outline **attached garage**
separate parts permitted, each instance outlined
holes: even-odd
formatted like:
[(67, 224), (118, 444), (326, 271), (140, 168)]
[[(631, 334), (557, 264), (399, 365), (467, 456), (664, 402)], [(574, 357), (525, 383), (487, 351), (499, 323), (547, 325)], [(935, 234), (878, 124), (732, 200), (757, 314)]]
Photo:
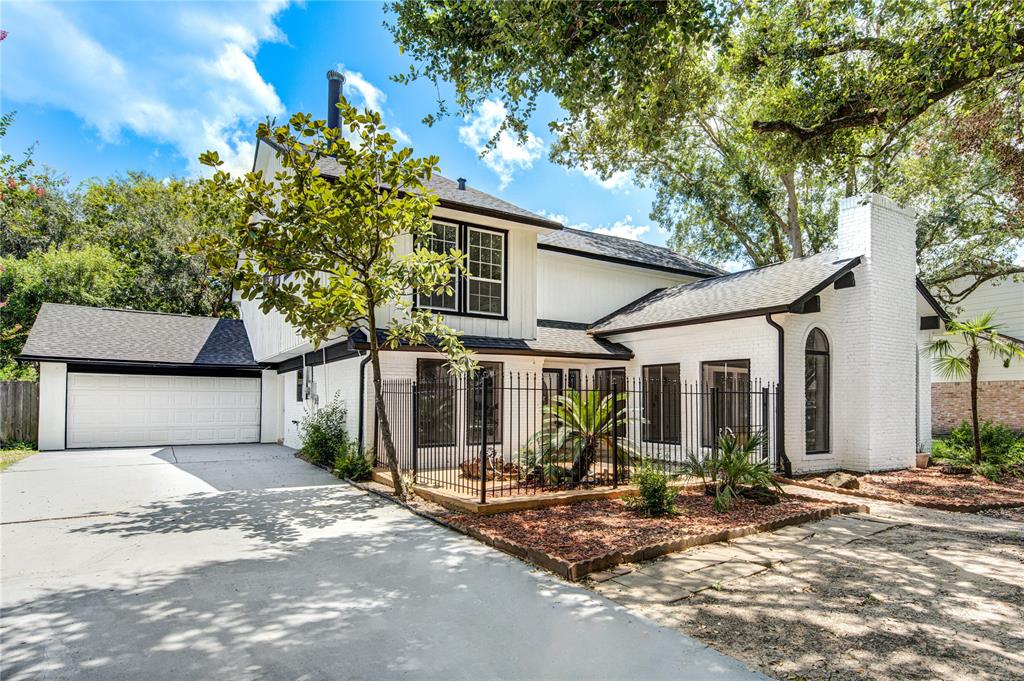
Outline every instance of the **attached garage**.
[(66, 448), (122, 446), (249, 443), (259, 442), (260, 402), (260, 378), (202, 376), (149, 375), (69, 372), (67, 376), (67, 407)]
[(40, 363), (40, 449), (60, 449), (201, 444), (253, 443), (261, 441), (261, 415), (264, 390), (261, 368), (254, 360), (242, 321), (56, 304), (43, 305), (20, 358)]

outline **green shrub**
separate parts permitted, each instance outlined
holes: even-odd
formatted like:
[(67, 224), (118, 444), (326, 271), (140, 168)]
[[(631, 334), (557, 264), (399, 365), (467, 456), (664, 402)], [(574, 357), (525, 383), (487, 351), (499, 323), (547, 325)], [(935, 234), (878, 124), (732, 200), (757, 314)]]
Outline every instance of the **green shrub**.
[(332, 465), (338, 454), (353, 448), (346, 429), (347, 411), (342, 403), (337, 399), (311, 413), (307, 413), (300, 424), (301, 444), (300, 452), (303, 458), (312, 463), (323, 466)]
[(678, 492), (669, 485), (670, 477), (667, 473), (654, 466), (651, 461), (644, 459), (638, 471), (633, 472), (630, 481), (638, 486), (637, 493), (628, 497), (626, 501), (629, 507), (647, 516), (657, 516), (675, 513), (675, 502)]
[(934, 440), (932, 448), (932, 457), (935, 461), (958, 468), (972, 468), (975, 473), (996, 481), (1005, 475), (1019, 475), (1024, 463), (1024, 434), (1017, 434), (1005, 425), (986, 421), (980, 427), (979, 436), (982, 452), (982, 464), (975, 465), (974, 456), (973, 431), (969, 422), (965, 421), (951, 431), (950, 435), (944, 440)]
[(702, 457), (692, 452), (688, 453), (683, 465), (684, 474), (701, 479), (707, 492), (712, 493), (715, 497), (714, 507), (719, 513), (727, 511), (733, 501), (744, 488), (766, 488), (777, 491), (781, 489), (767, 461), (762, 460), (756, 455), (764, 440), (757, 433), (742, 441), (729, 431), (719, 436), (718, 451)]
[(36, 443), (31, 441), (13, 440), (2, 444), (2, 449), (8, 451), (35, 451), (37, 447)]
[(358, 452), (355, 448), (345, 448), (337, 454), (335, 459), (333, 473), (340, 478), (356, 481), (364, 481), (370, 479), (372, 471), (372, 463), (368, 454)]

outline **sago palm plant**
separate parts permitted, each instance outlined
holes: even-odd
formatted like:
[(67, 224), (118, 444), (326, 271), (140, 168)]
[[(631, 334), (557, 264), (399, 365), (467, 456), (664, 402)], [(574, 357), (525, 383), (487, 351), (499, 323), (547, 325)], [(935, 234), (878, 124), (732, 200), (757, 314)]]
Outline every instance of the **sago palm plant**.
[(737, 438), (732, 432), (724, 432), (719, 437), (717, 450), (704, 456), (690, 451), (683, 464), (683, 473), (688, 476), (700, 478), (705, 487), (705, 491), (715, 495), (714, 508), (719, 512), (725, 512), (744, 487), (765, 487), (776, 490), (782, 489), (771, 470), (769, 463), (756, 455), (763, 441), (760, 434), (755, 434), (745, 439)]
[[(1017, 344), (999, 335), (1000, 325), (992, 321), (993, 314), (988, 312), (972, 320), (966, 321), (950, 321), (946, 323), (946, 337), (935, 339), (927, 346), (927, 350), (933, 357), (933, 366), (942, 377), (958, 380), (970, 378), (971, 424), (973, 429), (974, 465), (982, 464), (982, 450), (980, 436), (978, 406), (978, 376), (982, 352), (1002, 361), (1005, 368), (1013, 358), (1024, 358), (1024, 350)], [(948, 336), (960, 336), (955, 344)]]
[[(600, 452), (612, 452), (615, 429), (623, 430), (627, 422), (626, 395), (618, 395), (618, 404), (614, 404), (613, 396), (596, 391), (580, 392), (570, 389), (563, 395), (554, 396), (543, 409), (542, 428), (532, 437), (545, 465), (571, 463), (571, 480), (574, 485), (586, 479)], [(620, 466), (626, 466), (635, 457), (635, 447), (626, 437), (617, 437), (618, 458)]]

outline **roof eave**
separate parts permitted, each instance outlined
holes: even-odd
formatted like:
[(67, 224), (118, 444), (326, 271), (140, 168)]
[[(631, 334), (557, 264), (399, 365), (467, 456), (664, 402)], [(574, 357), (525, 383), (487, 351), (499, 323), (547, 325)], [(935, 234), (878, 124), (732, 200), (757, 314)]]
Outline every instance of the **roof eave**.
[[(613, 360), (620, 360), (624, 361), (633, 359), (634, 355), (631, 350), (626, 353), (592, 353), (565, 351), (553, 351), (525, 348), (490, 348), (484, 347), (480, 348), (467, 346), (467, 350), (477, 354), (490, 355), (504, 355), (554, 357), (582, 359)], [(430, 345), (401, 345), (396, 348), (381, 348), (385, 351), (426, 352), (439, 352)], [(368, 342), (362, 341), (353, 342), (353, 347), (360, 350), (365, 350), (369, 348)]]
[(247, 364), (166, 362), (154, 361), (122, 360), (104, 358), (94, 358), (24, 354), (20, 354), (14, 359), (25, 362), (46, 362), (72, 364), (86, 364), (98, 366), (125, 367), (143, 368), (147, 367), (172, 369), (176, 368), (185, 369), (220, 369), (243, 370), (259, 370), (263, 367), (259, 363)]

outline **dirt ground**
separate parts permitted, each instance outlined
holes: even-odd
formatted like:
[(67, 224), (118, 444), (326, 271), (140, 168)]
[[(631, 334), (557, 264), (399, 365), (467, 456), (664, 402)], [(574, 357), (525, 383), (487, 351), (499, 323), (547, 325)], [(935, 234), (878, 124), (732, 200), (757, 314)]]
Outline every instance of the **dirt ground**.
[[(860, 487), (857, 491), (886, 496), (915, 504), (937, 504), (948, 503), (971, 504), (998, 503), (1024, 503), (1024, 479), (1007, 476), (1000, 484), (978, 475), (945, 475), (939, 466), (933, 466), (926, 469), (911, 469), (858, 476)], [(821, 483), (827, 475), (813, 475), (805, 479)]]
[[(642, 606), (636, 609), (666, 625), (675, 627), (775, 678), (838, 680), (855, 679), (1024, 679), (1024, 524), (1016, 513), (998, 512), (979, 517), (921, 509), (918, 517), (908, 516), (906, 506), (895, 510), (904, 524), (831, 550), (784, 564), (745, 579), (733, 580), (673, 604)], [(884, 502), (871, 512), (886, 514)]]
[(780, 503), (764, 506), (746, 499), (735, 499), (728, 513), (718, 513), (713, 508), (713, 498), (697, 492), (683, 491), (676, 496), (677, 513), (669, 516), (644, 517), (632, 510), (620, 499), (589, 501), (568, 505), (482, 516), (466, 514), (454, 517), (459, 523), (490, 532), (506, 540), (541, 550), (550, 555), (572, 562), (598, 557), (612, 551), (628, 552), (672, 540), (760, 523), (778, 521), (834, 506), (832, 503), (784, 498)]

